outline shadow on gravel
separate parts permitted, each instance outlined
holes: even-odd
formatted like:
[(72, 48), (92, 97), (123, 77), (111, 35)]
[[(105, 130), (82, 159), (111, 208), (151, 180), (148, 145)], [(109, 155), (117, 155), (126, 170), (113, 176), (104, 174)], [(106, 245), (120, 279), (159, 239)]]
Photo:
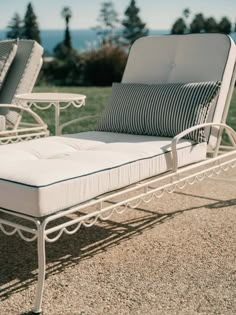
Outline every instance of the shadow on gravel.
[(205, 205), (203, 207), (211, 209), (215, 209), (220, 208), (234, 206), (236, 205), (236, 199), (224, 200), (220, 200), (199, 195), (186, 193), (180, 192), (175, 192), (176, 194), (188, 196), (196, 198), (198, 198), (207, 200), (216, 201), (216, 202), (211, 204)]
[[(210, 204), (201, 205), (200, 207), (193, 207), (185, 209), (172, 211), (166, 214), (154, 212), (147, 209), (137, 208), (136, 210), (140, 212), (140, 217), (122, 222), (117, 222), (113, 220), (108, 220), (104, 222), (98, 222), (98, 224), (89, 228), (81, 227), (77, 233), (72, 236), (64, 235), (55, 243), (46, 243), (47, 263), (48, 263), (47, 276), (62, 272), (66, 267), (74, 265), (83, 260), (89, 259), (100, 252), (105, 251), (114, 246), (135, 236), (151, 228), (187, 211), (203, 208), (213, 209), (232, 206), (236, 205), (236, 199), (227, 200), (223, 201), (204, 197), (205, 199), (212, 200)], [(6, 299), (14, 293), (22, 291), (31, 284), (35, 284), (37, 280), (37, 255), (36, 242), (28, 243), (25, 242), (15, 235), (11, 237), (5, 235), (1, 232), (0, 253), (0, 301)], [(33, 313), (29, 312), (20, 315), (30, 315)], [(188, 194), (192, 196), (202, 198), (201, 196)], [(187, 194), (176, 192), (179, 194)]]
[(29, 312), (19, 314), (22, 315), (38, 315), (36, 314), (40, 315), (38, 314), (43, 315), (43, 313), (34, 313), (31, 311)]

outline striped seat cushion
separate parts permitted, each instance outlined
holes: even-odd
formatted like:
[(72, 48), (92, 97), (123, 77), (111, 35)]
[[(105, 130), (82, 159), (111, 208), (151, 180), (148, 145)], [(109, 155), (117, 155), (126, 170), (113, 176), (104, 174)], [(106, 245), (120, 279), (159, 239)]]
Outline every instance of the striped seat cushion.
[[(221, 83), (219, 81), (215, 82), (186, 83), (158, 84), (120, 83), (113, 83), (110, 100), (97, 126), (97, 130), (132, 134), (173, 137), (188, 128), (205, 122), (211, 106), (215, 101), (218, 95)], [(190, 133), (186, 138), (197, 142), (201, 142), (205, 141), (204, 129)]]
[(0, 41), (0, 90), (3, 83), (7, 73), (9, 69), (16, 54), (17, 48), (17, 40), (6, 40), (4, 41)]

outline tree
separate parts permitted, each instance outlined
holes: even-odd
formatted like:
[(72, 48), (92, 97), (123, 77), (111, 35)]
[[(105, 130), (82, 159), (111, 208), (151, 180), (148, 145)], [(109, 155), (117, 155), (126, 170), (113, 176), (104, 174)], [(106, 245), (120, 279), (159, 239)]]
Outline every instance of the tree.
[(108, 44), (113, 44), (111, 43), (117, 42), (117, 37), (115, 33), (116, 26), (119, 21), (118, 16), (118, 14), (115, 9), (114, 4), (110, 1), (102, 2), (100, 12), (98, 18), (99, 25), (95, 28), (97, 31), (97, 35), (101, 37), (102, 46), (103, 45)]
[(227, 17), (223, 17), (221, 21), (220, 21), (218, 25), (219, 29), (219, 32), (227, 34), (231, 33), (232, 24), (231, 23), (228, 19)]
[(193, 20), (190, 25), (190, 33), (197, 33), (204, 32), (205, 30), (205, 19), (203, 15), (204, 14), (198, 13), (200, 14), (196, 14)]
[(146, 29), (146, 24), (142, 22), (141, 18), (139, 16), (140, 9), (136, 6), (135, 0), (131, 0), (130, 4), (127, 8), (124, 14), (125, 14), (126, 17), (122, 22), (123, 27), (124, 25), (123, 36), (128, 44), (130, 45), (136, 40), (141, 37), (148, 35), (149, 32), (147, 28)]
[(9, 30), (6, 35), (7, 38), (11, 39), (20, 38), (22, 34), (22, 22), (20, 17), (18, 13), (15, 13), (11, 21), (7, 27)]
[(185, 8), (183, 11), (182, 15), (183, 15), (185, 21), (186, 27), (186, 31), (190, 30), (189, 29), (189, 25), (188, 20), (191, 13), (191, 12), (189, 8)]
[(171, 34), (182, 34), (186, 33), (187, 29), (187, 27), (185, 21), (184, 22), (183, 18), (178, 18), (180, 19), (177, 19), (175, 23), (173, 25), (171, 30)]
[[(218, 32), (227, 34), (231, 33), (232, 25), (228, 18), (227, 17), (223, 17), (219, 23), (212, 17), (205, 19), (202, 13), (197, 13), (194, 17), (191, 23), (190, 22), (189, 31), (183, 18), (181, 18), (177, 19), (175, 23), (173, 24), (171, 32), (173, 34), (181, 34), (190, 32), (191, 33), (199, 33), (204, 32), (211, 33)], [(189, 17), (190, 11), (189, 9), (185, 9), (183, 12), (183, 16), (187, 19)], [(236, 23), (235, 25), (235, 32), (236, 30)]]
[(206, 19), (205, 22), (205, 32), (210, 33), (212, 33), (219, 32), (219, 28), (217, 23), (215, 19), (212, 17), (210, 17)]
[(191, 13), (189, 8), (185, 8), (183, 11), (183, 15), (187, 20), (190, 14)]
[(37, 18), (33, 10), (32, 4), (30, 2), (27, 6), (27, 8), (23, 22), (24, 23), (23, 27), (22, 36), (23, 38), (36, 40), (39, 43), (41, 43), (39, 27), (37, 22)]
[(61, 13), (62, 16), (65, 20), (66, 26), (65, 33), (64, 42), (63, 42), (65, 46), (69, 49), (71, 49), (72, 48), (71, 39), (69, 28), (69, 23), (72, 16), (72, 12), (70, 8), (68, 7), (64, 7)]
[(66, 62), (68, 65), (68, 62), (72, 60), (77, 59), (77, 52), (72, 48), (71, 37), (69, 27), (69, 23), (72, 16), (72, 12), (70, 8), (68, 7), (64, 7), (61, 12), (61, 16), (65, 19), (66, 28), (65, 29), (65, 33), (63, 41), (57, 44), (54, 49), (54, 53), (55, 57), (61, 60)]

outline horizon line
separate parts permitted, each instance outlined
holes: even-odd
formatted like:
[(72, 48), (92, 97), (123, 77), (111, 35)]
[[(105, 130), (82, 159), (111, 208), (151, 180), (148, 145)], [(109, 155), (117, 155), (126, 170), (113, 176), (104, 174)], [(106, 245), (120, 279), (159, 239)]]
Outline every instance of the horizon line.
[[(61, 31), (65, 31), (65, 28), (61, 29), (63, 28), (39, 28), (40, 32), (41, 30), (46, 31), (54, 30)], [(85, 27), (83, 28), (71, 28), (70, 31), (79, 30), (94, 30), (95, 32), (95, 29), (92, 29), (95, 27), (89, 27), (85, 28)], [(170, 29), (163, 29), (159, 28), (161, 29), (155, 28), (149, 28), (149, 30), (167, 31), (170, 31)], [(0, 31), (6, 31), (9, 29), (7, 28), (0, 28)]]

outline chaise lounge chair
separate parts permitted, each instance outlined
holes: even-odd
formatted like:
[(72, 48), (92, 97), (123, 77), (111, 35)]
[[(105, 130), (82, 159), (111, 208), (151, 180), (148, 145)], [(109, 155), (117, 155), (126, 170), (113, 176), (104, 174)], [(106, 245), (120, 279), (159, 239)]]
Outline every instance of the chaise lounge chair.
[[(159, 198), (165, 193), (171, 193), (177, 188), (183, 188), (187, 185), (219, 173), (223, 170), (236, 167), (236, 132), (225, 123), (235, 81), (236, 46), (229, 36), (217, 34), (197, 34), (178, 36), (153, 36), (141, 38), (132, 45), (122, 82), (113, 84), (112, 93), (109, 103), (98, 123), (97, 131), (87, 132), (57, 137), (49, 137), (0, 147), (0, 202), (1, 210), (0, 227), (4, 233), (10, 235), (17, 233), (25, 240), (29, 242), (37, 240), (39, 271), (36, 298), (33, 310), (36, 314), (41, 312), (42, 298), (46, 268), (45, 242), (55, 242), (64, 233), (73, 234), (82, 226), (90, 227), (99, 219), (104, 220), (110, 217), (114, 212), (121, 213), (128, 208), (136, 208), (141, 201), (148, 202), (155, 197)], [(223, 129), (227, 133), (230, 144), (222, 146), (221, 141)], [(108, 200), (117, 201), (107, 205)]]
[[(6, 40), (4, 41), (0, 41), (0, 144), (4, 144), (42, 137), (48, 135), (47, 126), (38, 115), (28, 108), (15, 103), (15, 99), (16, 94), (29, 93), (32, 91), (42, 65), (42, 60), (43, 48), (36, 42), (32, 40)], [(22, 117), (24, 114), (31, 118), (32, 123), (27, 123), (23, 122)]]

